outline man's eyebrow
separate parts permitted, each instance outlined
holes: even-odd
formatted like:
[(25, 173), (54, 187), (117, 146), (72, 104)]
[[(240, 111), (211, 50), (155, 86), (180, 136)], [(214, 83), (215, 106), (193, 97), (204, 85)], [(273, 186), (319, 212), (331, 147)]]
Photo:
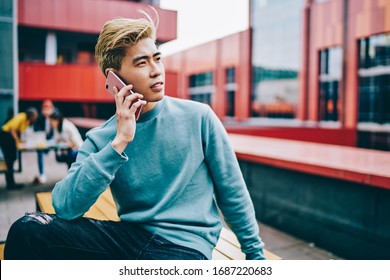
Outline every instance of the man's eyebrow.
[[(134, 64), (138, 61), (143, 59), (147, 59), (150, 57), (146, 55), (141, 55), (143, 56), (138, 56), (134, 58), (133, 57), (132, 63)], [(161, 52), (155, 52), (157, 53), (153, 54), (153, 57), (160, 56), (161, 54)]]

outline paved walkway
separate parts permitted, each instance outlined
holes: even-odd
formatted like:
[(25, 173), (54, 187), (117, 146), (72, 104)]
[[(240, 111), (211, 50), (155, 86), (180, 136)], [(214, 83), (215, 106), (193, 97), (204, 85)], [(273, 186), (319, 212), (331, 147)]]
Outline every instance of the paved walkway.
[[(26, 212), (35, 211), (36, 207), (34, 197), (35, 192), (42, 191), (50, 191), (56, 182), (60, 180), (67, 172), (67, 168), (65, 164), (57, 163), (54, 157), (54, 153), (50, 152), (45, 158), (46, 174), (48, 178), (48, 182), (43, 185), (37, 185), (32, 183), (38, 172), (36, 152), (23, 153), (23, 172), (14, 176), (18, 183), (27, 183), (24, 189), (16, 191), (7, 191), (5, 188), (5, 178), (4, 174), (0, 174), (0, 242), (4, 242), (6, 238), (8, 230), (12, 223)], [(306, 260), (315, 259), (313, 260), (328, 259), (339, 259), (331, 253), (318, 248), (313, 244), (301, 240), (263, 224), (259, 223), (262, 237), (266, 245), (267, 249), (278, 255), (284, 259)]]

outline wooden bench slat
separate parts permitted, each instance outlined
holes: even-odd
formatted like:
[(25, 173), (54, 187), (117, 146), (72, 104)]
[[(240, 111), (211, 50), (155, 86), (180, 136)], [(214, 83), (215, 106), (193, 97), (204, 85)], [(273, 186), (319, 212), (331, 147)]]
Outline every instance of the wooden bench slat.
[(109, 188), (104, 192), (102, 193), (96, 202), (84, 216), (87, 217), (94, 218), (100, 220), (107, 220), (120, 221), (120, 218), (118, 217), (116, 207), (114, 202), (113, 201), (112, 195), (110, 190)]
[(52, 197), (50, 192), (40, 192), (35, 194), (36, 200), (38, 206), (41, 211), (46, 213), (53, 214), (55, 213), (54, 207), (52, 205)]
[[(236, 236), (231, 230), (224, 228), (223, 227), (220, 235), (220, 239), (223, 239), (228, 242), (240, 249), (241, 247), (238, 240)], [(264, 253), (267, 259), (272, 260), (281, 260), (281, 258), (275, 254), (271, 252), (266, 249), (264, 249)]]
[(282, 260), (282, 258), (266, 249), (264, 249), (264, 253), (265, 257), (269, 260)]
[(100, 198), (103, 200), (107, 201), (110, 205), (116, 209), (116, 205), (113, 199), (112, 192), (111, 194), (111, 189), (109, 188), (101, 194)]
[(225, 240), (238, 248), (241, 248), (240, 244), (236, 236), (232, 231), (227, 229), (228, 228), (223, 227), (220, 234), (220, 238), (223, 238)]
[(3, 243), (1, 244), (0, 245), (0, 260), (4, 260), (4, 250), (5, 244)]
[(212, 260), (232, 260), (229, 258), (225, 255), (220, 252), (216, 249), (214, 249), (212, 253)]
[[(119, 221), (120, 219), (117, 214), (115, 206), (110, 189), (108, 189), (104, 192), (103, 192), (94, 205), (86, 212), (84, 216), (87, 217), (94, 218), (100, 220), (110, 220)], [(36, 200), (40, 210), (47, 213), (54, 214), (55, 211), (52, 205), (52, 198), (50, 192), (40, 192), (36, 194)]]
[(0, 172), (6, 172), (7, 170), (7, 166), (5, 162), (6, 161), (0, 161)]
[(240, 248), (234, 245), (222, 238), (221, 237), (218, 241), (216, 246), (215, 249), (230, 259), (239, 260), (244, 260), (245, 258), (245, 254), (241, 252)]

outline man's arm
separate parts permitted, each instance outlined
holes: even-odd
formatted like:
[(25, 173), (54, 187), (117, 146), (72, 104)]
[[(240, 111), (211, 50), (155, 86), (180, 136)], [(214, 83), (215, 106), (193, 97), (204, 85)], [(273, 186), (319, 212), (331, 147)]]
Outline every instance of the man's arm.
[(234, 152), (225, 129), (222, 124), (210, 108), (203, 127), (205, 158), (215, 185), (215, 192), (217, 203), (223, 214), (226, 221), (237, 236), (242, 248), (248, 259), (265, 259), (263, 252), (264, 245), (259, 236), (259, 231), (252, 202)]
[(99, 151), (93, 141), (88, 137), (80, 149), (75, 163), (73, 164), (65, 178), (56, 184), (52, 192), (52, 202), (58, 216), (69, 220), (77, 218), (83, 215), (95, 202), (99, 196), (111, 183), (115, 176), (116, 172), (123, 163), (127, 161), (127, 156), (123, 154), (119, 154), (112, 146), (110, 141)]
[[(138, 107), (147, 103), (143, 99), (133, 103), (136, 99), (141, 99), (144, 97), (139, 94), (132, 94), (126, 97), (125, 94), (132, 89), (132, 84), (124, 87), (119, 91), (114, 87), (116, 107), (116, 134), (112, 142), (102, 133), (97, 133), (91, 132), (80, 149), (76, 161), (69, 171), (67, 176), (56, 185), (52, 193), (53, 205), (56, 211), (57, 215), (65, 219), (74, 219), (83, 215), (95, 202), (99, 196), (111, 183), (114, 178), (117, 171), (121, 165), (129, 159), (123, 152), (126, 147), (134, 138), (136, 125), (135, 120), (135, 113)], [(104, 148), (98, 150), (97, 142)]]

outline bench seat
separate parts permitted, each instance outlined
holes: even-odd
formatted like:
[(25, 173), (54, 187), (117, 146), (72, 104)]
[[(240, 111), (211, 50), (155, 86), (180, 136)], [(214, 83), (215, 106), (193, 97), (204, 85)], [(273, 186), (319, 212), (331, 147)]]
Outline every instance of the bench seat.
[(0, 246), (0, 260), (3, 260), (4, 258), (4, 248), (5, 244), (3, 243), (1, 243)]
[(7, 166), (5, 162), (6, 161), (0, 160), (0, 173), (5, 173), (7, 170)]
[[(245, 254), (241, 252), (240, 245), (234, 233), (230, 230), (226, 228), (223, 228), (217, 244), (212, 254), (212, 260), (245, 260)], [(101, 220), (108, 220), (119, 221), (120, 219), (117, 214), (116, 207), (109, 187), (98, 199), (95, 203), (84, 216)], [(46, 213), (55, 213), (52, 203), (51, 192), (40, 192), (36, 194), (37, 209)], [(280, 257), (266, 250), (265, 249), (265, 254), (268, 259), (273, 260), (281, 259)]]

